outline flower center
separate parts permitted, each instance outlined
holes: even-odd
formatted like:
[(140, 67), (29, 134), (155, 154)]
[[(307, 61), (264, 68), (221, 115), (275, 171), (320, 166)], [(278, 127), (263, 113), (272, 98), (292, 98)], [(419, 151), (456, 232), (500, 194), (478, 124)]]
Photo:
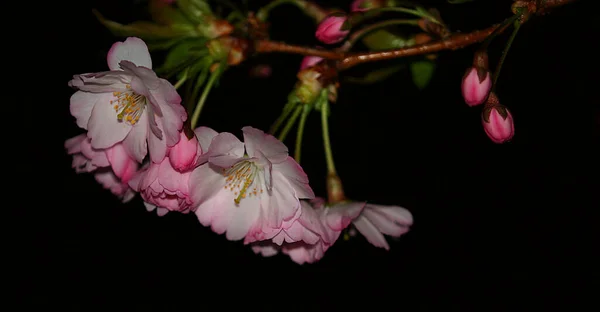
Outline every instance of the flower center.
[(112, 92), (115, 99), (110, 101), (111, 105), (113, 105), (114, 110), (118, 113), (117, 118), (120, 123), (124, 121), (134, 126), (139, 120), (144, 110), (146, 103), (146, 98), (143, 96), (136, 93), (131, 90), (131, 86), (127, 85), (127, 91), (117, 92)]
[(262, 185), (265, 183), (261, 183), (262, 175), (258, 174), (262, 171), (253, 161), (240, 161), (228, 169), (224, 170), (224, 173), (226, 177), (226, 183), (224, 187), (234, 193), (235, 196), (234, 201), (238, 205), (242, 199), (247, 197), (257, 196), (263, 193)]

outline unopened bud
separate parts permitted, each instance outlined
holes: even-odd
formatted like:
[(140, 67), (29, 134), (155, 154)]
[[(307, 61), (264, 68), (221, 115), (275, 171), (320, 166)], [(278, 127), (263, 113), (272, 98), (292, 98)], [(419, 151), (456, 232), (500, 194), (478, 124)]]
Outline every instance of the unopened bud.
[(330, 15), (321, 21), (317, 28), (315, 35), (318, 40), (326, 44), (334, 44), (340, 42), (346, 38), (350, 31), (351, 26), (348, 20), (348, 16), (344, 14), (339, 14), (335, 13)]
[(511, 140), (514, 135), (514, 125), (513, 118), (509, 110), (504, 106), (499, 103), (495, 94), (491, 93), (489, 98), (490, 98), (482, 112), (482, 122), (485, 132), (492, 141), (499, 144)]

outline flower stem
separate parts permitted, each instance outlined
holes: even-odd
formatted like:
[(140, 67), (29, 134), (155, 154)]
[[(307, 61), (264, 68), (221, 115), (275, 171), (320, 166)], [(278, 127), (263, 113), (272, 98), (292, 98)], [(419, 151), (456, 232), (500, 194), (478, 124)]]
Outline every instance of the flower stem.
[(329, 108), (329, 102), (326, 98), (321, 105), (321, 115), (322, 131), (327, 167), (328, 173), (329, 175), (336, 174), (335, 164), (334, 163), (331, 145), (329, 133), (328, 118), (327, 112)]
[(383, 8), (372, 9), (368, 11), (362, 18), (367, 18), (383, 12), (398, 12), (410, 14), (416, 16), (427, 19), (438, 24), (442, 23), (426, 11), (423, 11), (401, 7), (381, 7)]
[(317, 5), (309, 1), (303, 0), (274, 0), (269, 3), (257, 11), (256, 17), (262, 21), (266, 21), (268, 18), (271, 10), (283, 4), (293, 4), (304, 12), (304, 13), (312, 18), (317, 22), (321, 21), (326, 16), (327, 12)]
[(302, 106), (298, 106), (294, 111), (293, 115), (290, 118), (282, 131), (278, 137), (279, 141), (284, 141), (292, 127), (302, 111)]
[(174, 84), (175, 89), (179, 89), (180, 86), (186, 81), (188, 77), (187, 76), (187, 70), (186, 70), (183, 77), (179, 80), (177, 81), (175, 85)]
[(519, 21), (515, 21), (514, 24), (514, 29), (503, 51), (498, 64), (495, 71), (493, 80), (492, 84), (494, 91), (496, 86), (498, 77), (499, 77), (501, 70), (502, 67), (509, 50), (520, 28), (521, 24)]
[(297, 163), (300, 164), (301, 152), (302, 142), (304, 129), (307, 118), (312, 108), (311, 106), (307, 105), (303, 105), (303, 108), (297, 130), (296, 142), (295, 143), (294, 157)]
[(191, 121), (191, 126), (194, 130), (203, 107), (207, 97), (214, 83), (217, 79), (219, 75), (220, 71), (218, 69), (211, 73), (211, 74), (208, 81), (194, 110)]
[(356, 42), (369, 33), (375, 30), (386, 27), (394, 25), (418, 25), (418, 19), (394, 19), (392, 20), (388, 20), (369, 25), (363, 28), (358, 30), (352, 34), (344, 45), (344, 50), (346, 51), (350, 49)]
[(520, 14), (516, 14), (504, 20), (484, 41), (479, 49), (483, 51), (487, 49), (489, 45), (497, 35), (503, 32), (506, 28), (517, 20), (520, 16)]

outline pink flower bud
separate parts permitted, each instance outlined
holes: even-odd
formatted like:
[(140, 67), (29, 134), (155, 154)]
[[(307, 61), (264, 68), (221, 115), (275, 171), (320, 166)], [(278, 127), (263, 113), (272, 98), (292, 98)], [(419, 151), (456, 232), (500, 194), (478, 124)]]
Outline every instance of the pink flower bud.
[(311, 67), (322, 60), (323, 60), (323, 58), (316, 56), (307, 56), (305, 57), (304, 57), (301, 63), (300, 70), (303, 70), (309, 67)]
[(482, 71), (472, 66), (466, 73), (463, 78), (461, 87), (463, 96), (467, 105), (474, 106), (482, 104), (487, 98), (491, 88), (492, 83), (489, 71)]
[(199, 154), (201, 154), (201, 149), (195, 134), (190, 140), (182, 130), (180, 133), (180, 139), (178, 143), (174, 146), (170, 147), (168, 156), (170, 161), (171, 166), (176, 170), (180, 172), (184, 172), (193, 168), (195, 165)]
[(509, 110), (505, 107), (499, 104), (494, 106), (484, 109), (482, 115), (482, 121), (485, 132), (492, 141), (500, 144), (509, 141), (514, 135), (514, 125), (512, 116)]
[(323, 20), (318, 26), (316, 33), (316, 38), (320, 41), (327, 44), (334, 44), (339, 42), (343, 40), (349, 33), (349, 29), (345, 25), (347, 21), (348, 17), (346, 16), (342, 16), (330, 15)]

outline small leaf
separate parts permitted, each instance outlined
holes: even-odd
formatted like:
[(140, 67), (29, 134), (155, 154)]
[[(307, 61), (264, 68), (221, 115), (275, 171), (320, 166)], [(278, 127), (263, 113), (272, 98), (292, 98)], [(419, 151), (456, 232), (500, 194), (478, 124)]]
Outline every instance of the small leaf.
[(424, 89), (429, 83), (433, 75), (436, 65), (434, 62), (427, 60), (418, 60), (420, 61), (415, 61), (410, 64), (411, 73), (414, 84), (420, 89)]
[(362, 84), (370, 84), (378, 82), (384, 80), (389, 77), (403, 69), (407, 66), (404, 64), (398, 64), (400, 65), (391, 66), (380, 69), (374, 70), (370, 72), (363, 77), (360, 78), (356, 77), (347, 77), (346, 80), (351, 83)]
[(209, 16), (213, 15), (210, 7), (206, 1), (202, 0), (177, 0), (177, 4), (180, 9), (185, 16), (191, 21), (196, 24), (204, 23), (205, 19), (205, 16)]
[(372, 32), (365, 36), (361, 41), (371, 50), (381, 50), (401, 48), (412, 45), (412, 41), (400, 36), (394, 34), (388, 31), (384, 30), (378, 30), (373, 32)]
[(192, 60), (197, 59), (207, 54), (208, 52), (204, 44), (204, 40), (199, 39), (197, 40), (188, 40), (180, 42), (173, 47), (168, 53), (163, 64), (157, 70), (158, 72), (165, 73), (177, 71), (183, 69), (184, 65)]
[(128, 36), (134, 36), (139, 37), (145, 40), (160, 40), (171, 39), (175, 37), (190, 36), (195, 36), (195, 31), (191, 25), (187, 26), (181, 25), (165, 26), (150, 22), (144, 21), (137, 21), (126, 25), (115, 22), (104, 18), (98, 11), (94, 10), (93, 12), (101, 23), (117, 36), (127, 37)]
[(149, 12), (153, 20), (159, 23), (164, 25), (181, 24), (189, 24), (190, 22), (182, 12), (174, 7), (163, 0), (150, 0), (149, 5)]

